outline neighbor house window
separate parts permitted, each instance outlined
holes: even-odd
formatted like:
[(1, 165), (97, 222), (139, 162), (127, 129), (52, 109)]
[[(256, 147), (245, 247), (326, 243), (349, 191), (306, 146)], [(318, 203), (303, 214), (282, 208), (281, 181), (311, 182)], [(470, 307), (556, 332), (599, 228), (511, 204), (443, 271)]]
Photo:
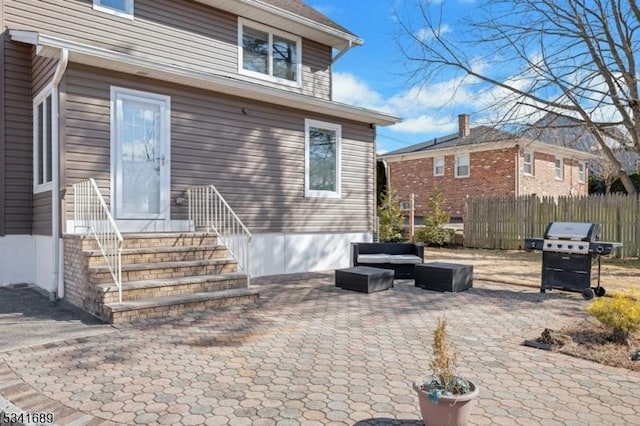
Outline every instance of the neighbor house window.
[(33, 182), (34, 192), (39, 192), (51, 189), (52, 175), (52, 140), (54, 133), (54, 93), (51, 85), (42, 91), (34, 98), (33, 105), (33, 163), (34, 167), (33, 178)]
[(554, 168), (555, 178), (558, 180), (563, 180), (563, 162), (562, 158), (558, 157), (555, 158)]
[(533, 155), (531, 152), (525, 151), (523, 155), (523, 168), (524, 174), (528, 175), (532, 175), (534, 174), (533, 161)]
[(305, 122), (305, 196), (312, 197), (340, 198), (341, 170), (341, 125), (308, 119)]
[(436, 176), (443, 176), (444, 174), (444, 157), (438, 157), (434, 158), (434, 166), (433, 175)]
[(579, 162), (578, 165), (578, 182), (581, 183), (585, 183), (586, 177), (586, 166), (584, 162)]
[(455, 160), (455, 177), (468, 177), (470, 174), (470, 158), (469, 154), (459, 154), (461, 155), (456, 155)]
[(301, 39), (296, 36), (286, 33), (252, 22), (247, 22), (241, 19), (239, 23), (239, 73), (291, 85), (299, 85), (301, 73)]
[(410, 210), (411, 206), (411, 202), (409, 201), (400, 201), (400, 209), (404, 211), (406, 211)]
[(93, 0), (94, 9), (110, 13), (121, 16), (132, 18), (134, 11), (134, 0)]

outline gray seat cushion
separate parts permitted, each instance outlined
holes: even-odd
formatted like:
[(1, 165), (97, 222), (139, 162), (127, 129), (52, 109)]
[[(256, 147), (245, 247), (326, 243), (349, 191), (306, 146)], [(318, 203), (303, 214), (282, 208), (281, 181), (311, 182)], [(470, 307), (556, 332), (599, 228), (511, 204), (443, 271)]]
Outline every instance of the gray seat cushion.
[(389, 263), (391, 256), (386, 254), (360, 254), (357, 259), (358, 263), (367, 263), (371, 264), (378, 263), (382, 264), (383, 263)]
[(418, 264), (422, 263), (422, 259), (418, 256), (412, 255), (390, 255), (389, 258), (389, 263), (394, 264)]

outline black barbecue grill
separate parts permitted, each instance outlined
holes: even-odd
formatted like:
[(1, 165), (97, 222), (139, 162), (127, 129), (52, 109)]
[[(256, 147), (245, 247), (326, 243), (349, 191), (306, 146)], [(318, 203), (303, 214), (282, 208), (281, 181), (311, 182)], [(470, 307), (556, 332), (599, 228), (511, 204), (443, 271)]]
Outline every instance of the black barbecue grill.
[[(525, 249), (530, 250), (539, 250), (543, 251), (542, 266), (541, 292), (544, 293), (548, 289), (557, 289), (582, 292), (584, 299), (592, 299), (595, 295), (599, 297), (605, 295), (605, 289), (600, 286), (601, 256), (610, 254), (615, 249), (623, 246), (619, 242), (600, 242), (601, 229), (600, 225), (596, 223), (566, 222), (552, 222), (548, 224), (542, 239), (534, 238), (525, 238)], [(591, 270), (592, 264), (597, 260), (598, 265), (597, 274), (597, 283), (596, 287), (591, 287), (592, 277)]]

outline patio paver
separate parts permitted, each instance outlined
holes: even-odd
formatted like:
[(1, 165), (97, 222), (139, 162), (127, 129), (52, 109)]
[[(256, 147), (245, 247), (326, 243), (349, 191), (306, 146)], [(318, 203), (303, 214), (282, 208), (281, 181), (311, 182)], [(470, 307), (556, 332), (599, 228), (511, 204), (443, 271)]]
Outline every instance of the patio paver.
[(0, 396), (26, 411), (54, 411), (59, 425), (73, 418), (77, 424), (252, 424), (256, 425), (371, 424), (422, 425), (412, 381), (429, 370), (431, 332), (438, 318), (446, 314), (453, 343), (461, 365), (458, 372), (479, 384), (481, 393), (471, 415), (471, 424), (548, 425), (640, 425), (640, 374), (522, 346), (523, 340), (537, 336), (546, 327), (560, 328), (584, 317), (586, 303), (578, 293), (554, 292), (541, 294), (535, 289), (476, 281), (473, 288), (463, 293), (438, 293), (415, 288), (412, 281), (399, 281), (388, 291), (363, 295), (334, 287), (332, 273), (253, 280), (262, 293), (257, 305), (234, 307), (214, 312), (188, 314), (174, 319), (150, 320), (118, 327), (116, 332), (52, 343), (0, 353)]

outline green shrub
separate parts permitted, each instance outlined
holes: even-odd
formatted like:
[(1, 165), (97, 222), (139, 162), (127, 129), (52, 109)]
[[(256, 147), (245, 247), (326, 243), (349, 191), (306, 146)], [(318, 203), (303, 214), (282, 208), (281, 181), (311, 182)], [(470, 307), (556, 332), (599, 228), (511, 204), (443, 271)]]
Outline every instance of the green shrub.
[(377, 208), (377, 212), (379, 220), (379, 240), (382, 242), (396, 242), (403, 241), (402, 233), (404, 226), (404, 219), (398, 199), (394, 191), (389, 188), (382, 195), (381, 205)]
[(455, 232), (449, 229), (446, 229), (442, 226), (448, 223), (450, 219), (450, 215), (441, 209), (441, 205), (443, 201), (443, 195), (441, 191), (434, 191), (426, 203), (426, 209), (424, 217), (424, 225), (416, 229), (415, 240), (421, 242), (428, 246), (443, 246), (449, 244), (453, 239)]
[(612, 331), (612, 340), (617, 343), (623, 344), (627, 344), (631, 334), (640, 330), (640, 302), (634, 297), (626, 295), (617, 294), (610, 298), (599, 298), (592, 302), (587, 309), (587, 313), (598, 320), (604, 326), (608, 328)]

